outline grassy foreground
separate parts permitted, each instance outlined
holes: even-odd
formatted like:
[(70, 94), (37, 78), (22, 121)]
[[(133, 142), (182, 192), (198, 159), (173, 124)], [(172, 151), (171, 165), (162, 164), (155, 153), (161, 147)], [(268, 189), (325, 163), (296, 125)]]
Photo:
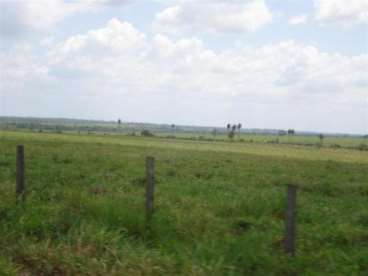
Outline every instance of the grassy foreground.
[[(368, 275), (368, 152), (354, 150), (281, 145), (190, 141), (132, 137), (114, 137), (0, 132), (0, 275), (296, 275)], [(285, 204), (285, 190), (288, 183), (299, 184), (298, 203), (298, 228), (297, 255), (292, 259), (282, 253), (283, 223)], [(155, 215), (149, 229), (145, 223), (144, 210), (144, 159), (148, 154), (156, 157), (156, 174)], [(25, 144), (28, 192), (26, 206), (16, 206), (14, 198), (15, 180), (15, 146), (20, 143)]]

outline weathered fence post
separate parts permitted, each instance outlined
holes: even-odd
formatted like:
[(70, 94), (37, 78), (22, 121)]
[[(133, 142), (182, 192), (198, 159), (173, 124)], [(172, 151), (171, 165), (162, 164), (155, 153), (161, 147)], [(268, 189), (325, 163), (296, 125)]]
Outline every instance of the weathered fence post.
[(154, 180), (155, 182), (154, 175), (154, 157), (146, 157), (146, 217), (147, 221), (150, 221), (152, 217), (153, 213), (154, 205), (154, 184), (155, 186)]
[(20, 201), (24, 202), (25, 200), (25, 192), (26, 188), (25, 179), (25, 168), (24, 151), (24, 147), (23, 145), (19, 145), (17, 146), (16, 167), (16, 197), (18, 202)]
[(293, 256), (295, 255), (295, 251), (296, 229), (296, 202), (297, 190), (297, 186), (293, 185), (288, 185), (287, 192), (287, 206), (285, 222), (285, 232), (284, 247), (285, 253), (290, 255)]

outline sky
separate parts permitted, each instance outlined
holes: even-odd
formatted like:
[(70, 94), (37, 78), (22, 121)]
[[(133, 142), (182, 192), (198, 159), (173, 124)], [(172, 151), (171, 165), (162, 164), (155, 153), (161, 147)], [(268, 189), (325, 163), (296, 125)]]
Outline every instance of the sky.
[(368, 134), (368, 0), (119, 0), (84, 0), (78, 1), (56, 0), (0, 0), (0, 116), (21, 116), (116, 120), (121, 117), (122, 121), (214, 126), (224, 126), (228, 123), (242, 123), (243, 128), (261, 128), (288, 129), (361, 134)]

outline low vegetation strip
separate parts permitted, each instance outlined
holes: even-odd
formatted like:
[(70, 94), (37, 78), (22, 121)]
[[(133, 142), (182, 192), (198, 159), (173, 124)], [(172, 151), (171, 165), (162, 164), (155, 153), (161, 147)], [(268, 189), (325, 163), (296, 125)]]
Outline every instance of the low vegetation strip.
[(368, 163), (368, 153), (365, 151), (360, 151), (344, 148), (324, 148), (310, 147), (302, 145), (251, 143), (222, 142), (210, 141), (199, 141), (175, 139), (160, 138), (120, 136), (84, 135), (73, 134), (35, 133), (11, 132), (0, 132), (0, 139), (4, 140), (23, 141), (30, 143), (38, 143), (42, 142), (55, 143), (67, 143), (78, 144), (85, 143), (89, 144), (133, 146), (146, 148), (148, 154), (152, 148), (161, 148), (177, 150), (209, 151), (238, 153), (280, 157), (285, 158), (290, 158), (314, 160), (337, 161), (357, 163)]

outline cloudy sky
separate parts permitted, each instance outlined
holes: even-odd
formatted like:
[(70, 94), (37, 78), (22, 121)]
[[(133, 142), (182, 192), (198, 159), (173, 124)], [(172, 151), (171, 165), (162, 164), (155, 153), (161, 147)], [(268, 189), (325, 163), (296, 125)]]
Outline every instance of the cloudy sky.
[(0, 116), (29, 116), (97, 119), (165, 123), (222, 126), (229, 122), (240, 122), (248, 128), (290, 128), (331, 132), (368, 133), (368, 0), (119, 0), (85, 0), (77, 1), (55, 0), (0, 0)]

